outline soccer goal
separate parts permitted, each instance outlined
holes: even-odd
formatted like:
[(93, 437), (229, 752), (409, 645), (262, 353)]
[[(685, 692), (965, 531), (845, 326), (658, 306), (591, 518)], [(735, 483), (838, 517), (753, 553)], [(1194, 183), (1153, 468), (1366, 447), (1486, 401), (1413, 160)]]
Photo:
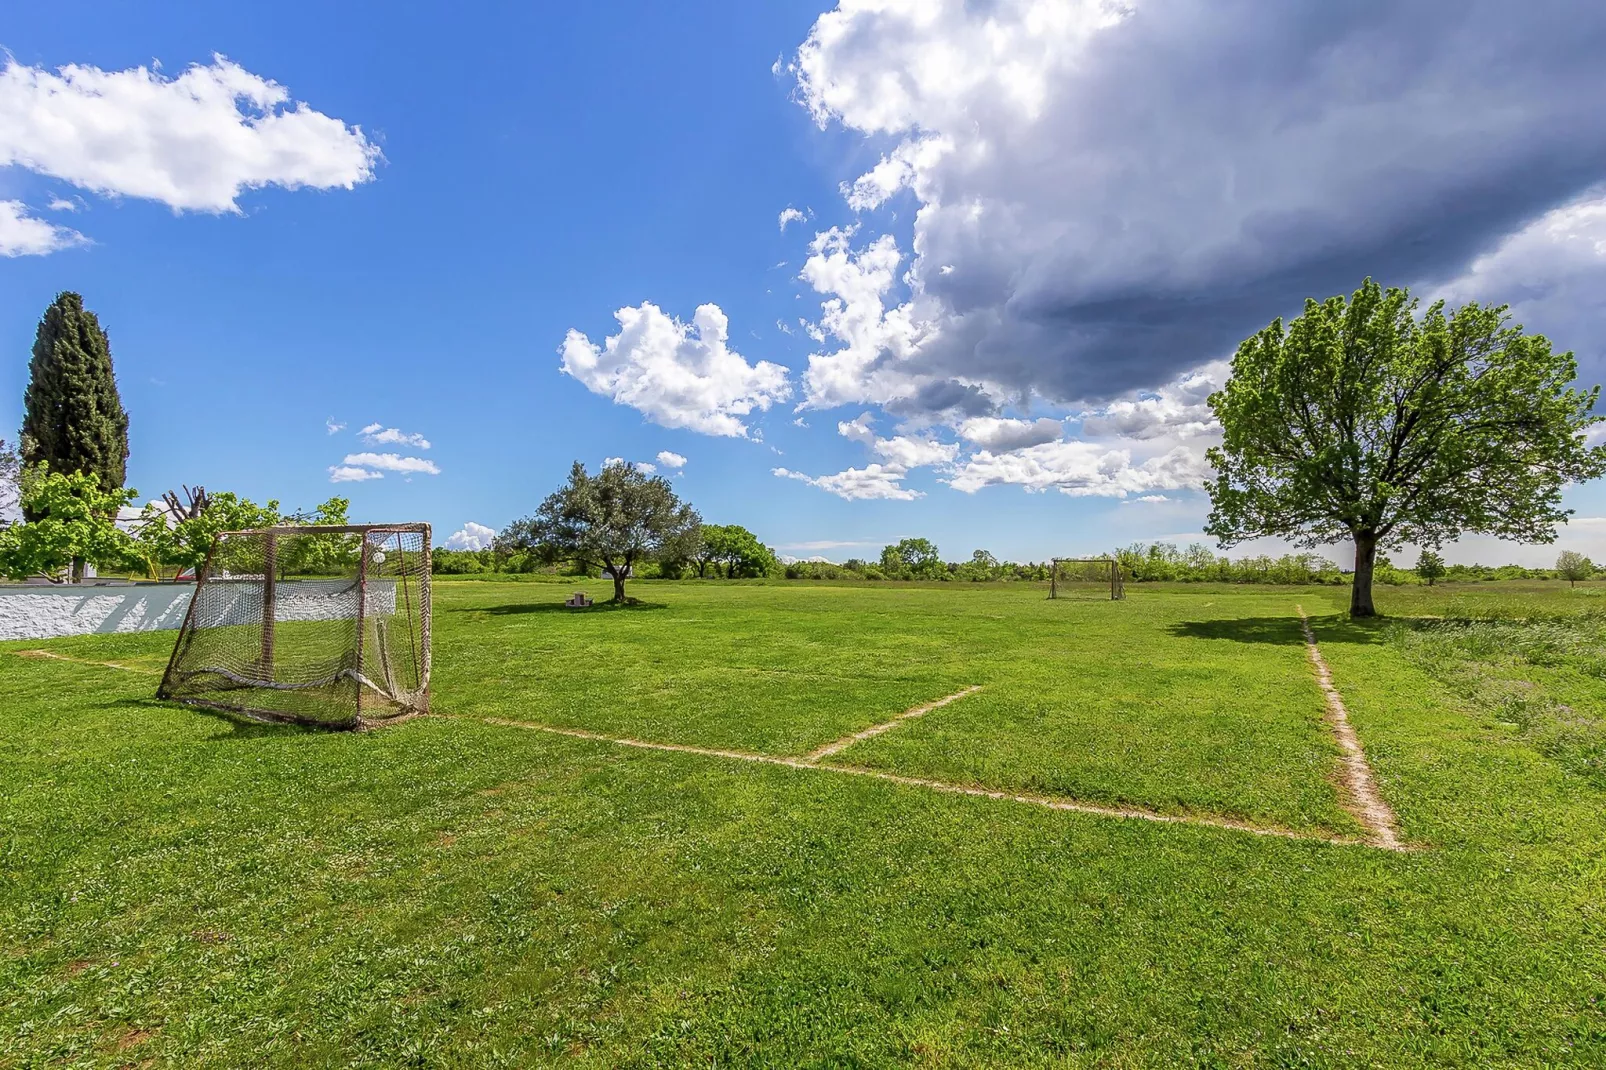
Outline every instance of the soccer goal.
[(1074, 597), (1119, 600), (1124, 599), (1124, 584), (1119, 562), (1112, 558), (1053, 558), (1049, 572), (1049, 598)]
[(351, 729), (428, 710), (431, 660), (430, 625), (430, 527), (425, 524), (282, 527), (219, 533), (197, 579), (195, 591), (157, 697), (232, 711), (251, 717)]

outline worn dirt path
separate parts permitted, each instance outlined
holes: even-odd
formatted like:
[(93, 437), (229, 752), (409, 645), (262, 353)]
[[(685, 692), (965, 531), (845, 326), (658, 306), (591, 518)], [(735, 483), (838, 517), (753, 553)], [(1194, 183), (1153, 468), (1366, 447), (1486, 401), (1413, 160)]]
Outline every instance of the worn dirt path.
[(1366, 829), (1368, 842), (1375, 846), (1392, 850), (1403, 850), (1404, 846), (1399, 838), (1397, 817), (1379, 792), (1375, 778), (1358, 737), (1350, 721), (1341, 696), (1332, 682), (1330, 670), (1320, 652), (1307, 615), (1302, 606), (1296, 606), (1309, 658), (1325, 700), (1325, 717), (1341, 749), (1340, 785), (1341, 805)]

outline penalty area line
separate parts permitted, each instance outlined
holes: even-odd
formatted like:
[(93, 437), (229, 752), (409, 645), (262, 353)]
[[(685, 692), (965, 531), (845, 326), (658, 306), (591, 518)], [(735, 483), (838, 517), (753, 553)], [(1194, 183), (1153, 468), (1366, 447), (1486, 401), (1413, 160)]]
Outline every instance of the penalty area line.
[(813, 763), (835, 754), (860, 741), (871, 738), (897, 727), (909, 720), (921, 717), (928, 713), (982, 690), (982, 685), (971, 685), (953, 694), (912, 708), (885, 722), (871, 726), (863, 730), (827, 744), (807, 754), (802, 761)]
[(1011, 792), (900, 774), (860, 766), (828, 764), (806, 759), (608, 736), (596, 732), (493, 717), (432, 713), (433, 717), (476, 722), (637, 749), (685, 754), (865, 778), (947, 794), (983, 798), (1063, 812), (1185, 826), (1199, 826), (1281, 839), (1322, 842), (1345, 846), (1380, 846), (1367, 840), (1256, 824), (1225, 817), (1167, 813), (1134, 806), (1111, 806), (1060, 796)]

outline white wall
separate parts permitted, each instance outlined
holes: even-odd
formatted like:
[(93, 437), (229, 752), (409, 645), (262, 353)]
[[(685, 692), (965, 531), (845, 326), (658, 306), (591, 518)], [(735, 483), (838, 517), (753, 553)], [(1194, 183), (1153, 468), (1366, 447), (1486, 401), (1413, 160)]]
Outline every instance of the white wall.
[[(0, 639), (38, 639), (77, 635), (176, 629), (182, 626), (194, 589), (193, 583), (101, 587), (51, 586), (0, 587)], [(277, 588), (275, 620), (282, 621), (340, 620), (354, 618), (357, 598), (352, 580), (283, 581)], [(214, 581), (200, 609), (201, 625), (251, 624), (261, 620), (260, 584), (256, 582), (233, 583)], [(366, 604), (369, 615), (386, 616), (396, 613), (396, 581), (378, 580), (369, 583)]]
[(0, 587), (0, 639), (37, 639), (86, 634), (146, 631), (181, 627), (193, 590), (193, 584), (153, 584), (125, 587)]

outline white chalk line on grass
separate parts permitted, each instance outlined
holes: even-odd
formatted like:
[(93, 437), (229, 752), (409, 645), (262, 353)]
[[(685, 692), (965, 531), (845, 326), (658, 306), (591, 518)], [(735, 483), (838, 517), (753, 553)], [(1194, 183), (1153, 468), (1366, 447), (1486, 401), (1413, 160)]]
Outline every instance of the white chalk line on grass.
[(863, 730), (827, 744), (811, 752), (804, 757), (804, 762), (818, 762), (845, 749), (853, 744), (893, 729), (910, 720), (921, 717), (930, 712), (966, 697), (981, 690), (981, 685), (971, 685), (955, 693), (910, 709), (888, 721), (871, 726)]
[(20, 657), (54, 660), (113, 669), (144, 675), (162, 675), (157, 671), (109, 662), (79, 658), (44, 650), (22, 650), (14, 652)]
[(1366, 829), (1368, 842), (1374, 846), (1391, 850), (1406, 850), (1397, 833), (1397, 817), (1381, 795), (1359, 739), (1349, 719), (1341, 696), (1332, 682), (1331, 672), (1319, 649), (1306, 612), (1300, 604), (1297, 609), (1309, 659), (1325, 701), (1326, 718), (1342, 751), (1340, 783), (1343, 807)]
[[(432, 716), (528, 730), (614, 745), (857, 776), (949, 794), (986, 798), (1068, 812), (1171, 824), (1201, 826), (1279, 838), (1327, 842), (1342, 845), (1362, 844), (1392, 850), (1405, 850), (1396, 833), (1394, 814), (1377, 793), (1365, 757), (1307, 623), (1302, 607), (1299, 611), (1310, 657), (1328, 703), (1329, 718), (1345, 755), (1345, 789), (1354, 795), (1355, 809), (1345, 806), (1369, 832), (1365, 840), (1266, 826), (1219, 816), (1172, 814), (1136, 807), (1109, 806), (1060, 796), (1010, 792), (822, 761), (860, 740), (872, 737), (980, 690), (980, 684), (912, 709), (889, 721), (836, 741), (799, 758), (608, 736), (600, 733), (515, 720), (437, 713)], [(64, 661), (150, 676), (162, 675), (154, 670), (74, 657), (43, 650), (22, 650), (16, 656)], [(414, 720), (411, 715), (391, 723)]]
[(1310, 840), (1345, 845), (1371, 845), (1351, 838), (1262, 825), (1216, 816), (1165, 813), (1139, 807), (1102, 805), (1066, 797), (1004, 791), (883, 771), (859, 766), (821, 763), (817, 760), (608, 736), (600, 733), (517, 720), (450, 714), (433, 715), (646, 750), (677, 753), (861, 777), (948, 794), (985, 798), (1067, 812), (1170, 824), (1200, 826), (1294, 840)]

